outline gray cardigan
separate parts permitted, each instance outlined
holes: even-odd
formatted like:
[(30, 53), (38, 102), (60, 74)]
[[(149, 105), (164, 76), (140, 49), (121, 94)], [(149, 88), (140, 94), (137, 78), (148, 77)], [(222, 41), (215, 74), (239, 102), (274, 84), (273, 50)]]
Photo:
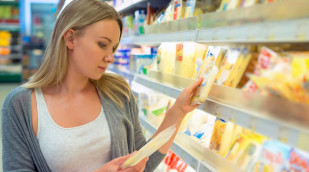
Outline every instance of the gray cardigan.
[[(27, 89), (22, 87), (18, 87), (10, 92), (4, 102), (2, 110), (2, 121), (1, 125), (2, 129), (2, 138), (3, 148), (2, 152), (3, 168), (3, 172), (12, 171), (24, 172), (27, 171), (38, 171), (47, 172), (51, 171), (46, 162), (40, 149), (38, 141), (33, 131), (31, 116), (31, 89)], [(138, 116), (138, 109), (132, 94), (129, 102), (125, 97), (123, 100), (124, 106), (123, 110), (109, 99), (101, 97), (101, 102), (109, 125), (111, 136), (111, 157), (112, 159), (129, 154), (136, 150), (138, 150), (147, 142), (142, 132), (142, 130)], [(153, 171), (163, 159), (165, 155), (157, 151), (154, 154), (150, 156), (146, 166), (145, 171)]]

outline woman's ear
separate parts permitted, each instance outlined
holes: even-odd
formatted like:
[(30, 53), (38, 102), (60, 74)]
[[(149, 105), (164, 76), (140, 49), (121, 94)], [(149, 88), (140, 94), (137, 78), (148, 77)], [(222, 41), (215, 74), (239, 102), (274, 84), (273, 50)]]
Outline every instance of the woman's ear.
[(69, 49), (73, 49), (74, 47), (74, 43), (75, 37), (74, 32), (76, 32), (72, 29), (70, 29), (66, 31), (63, 37), (64, 37), (64, 40), (66, 44)]

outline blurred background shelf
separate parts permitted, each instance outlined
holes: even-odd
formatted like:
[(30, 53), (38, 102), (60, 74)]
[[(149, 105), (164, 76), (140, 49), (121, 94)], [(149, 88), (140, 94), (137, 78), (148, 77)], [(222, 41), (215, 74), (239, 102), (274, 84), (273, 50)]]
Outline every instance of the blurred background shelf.
[(289, 20), (308, 18), (309, 16), (309, 9), (308, 11), (309, 1), (307, 0), (282, 0), (284, 1), (279, 1), (266, 4), (260, 4), (249, 7), (238, 8), (236, 9), (217, 12), (206, 13), (201, 15), (201, 28), (221, 27), (226, 26), (232, 26), (238, 25), (238, 26), (250, 23), (254, 23)]
[(18, 24), (8, 24), (0, 23), (0, 30), (15, 31), (19, 31), (20, 27)]
[[(309, 114), (309, 107), (305, 104), (291, 102), (287, 100), (278, 98), (273, 96), (265, 96), (258, 94), (245, 92), (239, 89), (216, 85), (214, 85), (206, 102), (198, 108), (213, 115), (220, 115), (220, 118), (233, 122), (246, 128), (254, 130), (259, 133), (268, 137), (281, 140), (292, 146), (297, 147), (306, 151), (309, 151), (309, 116), (304, 114)], [(176, 98), (184, 88), (191, 84), (194, 80), (183, 78), (175, 75), (165, 74), (155, 71), (149, 71), (148, 76), (136, 75), (134, 81), (145, 86), (171, 97)]]
[[(204, 147), (199, 143), (183, 133), (179, 132), (178, 133), (170, 149), (178, 156), (182, 159), (189, 165), (198, 172), (213, 172), (220, 171), (218, 172), (233, 171), (242, 172), (242, 170), (238, 167), (221, 156), (210, 150)], [(148, 121), (144, 116), (140, 116), (141, 125), (152, 134), (154, 134), (158, 127), (153, 125), (154, 122)]]

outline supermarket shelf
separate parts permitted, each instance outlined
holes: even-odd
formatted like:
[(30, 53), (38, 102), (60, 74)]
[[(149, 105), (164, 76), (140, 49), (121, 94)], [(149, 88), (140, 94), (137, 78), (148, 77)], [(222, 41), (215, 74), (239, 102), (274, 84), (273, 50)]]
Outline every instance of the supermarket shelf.
[(156, 34), (147, 34), (140, 36), (134, 37), (133, 42), (133, 43), (138, 44), (146, 44), (148, 45), (159, 44), (162, 42), (168, 42), (187, 41), (196, 41), (197, 30), (194, 30), (190, 31), (184, 31), (168, 33)]
[(194, 41), (196, 42), (213, 43), (280, 43), (295, 42), (299, 43), (304, 42), (309, 42), (309, 18), (302, 19), (271, 22), (255, 23), (238, 26), (233, 26), (219, 27), (204, 29), (195, 30), (183, 31), (168, 33), (145, 34), (145, 35), (131, 37), (127, 38), (123, 38), (122, 44), (152, 45), (158, 45), (162, 42)]
[(21, 59), (22, 57), (22, 55), (20, 54), (11, 54), (9, 55), (0, 55), (0, 59)]
[[(217, 171), (221, 172), (234, 171), (241, 172), (242, 170), (238, 167), (221, 156), (203, 146), (195, 140), (188, 136), (183, 133), (179, 132), (178, 133), (170, 149), (182, 159), (189, 165), (198, 172), (213, 172)], [(140, 120), (143, 127), (151, 133), (154, 134), (158, 126), (154, 126), (152, 122), (148, 122), (144, 116), (140, 116)]]
[(234, 10), (229, 10), (221, 12), (217, 12), (207, 13), (201, 15), (201, 28), (220, 27), (225, 26), (238, 25), (242, 25), (248, 23), (275, 21), (285, 20), (298, 19), (309, 17), (309, 0), (283, 0), (285, 1), (280, 1), (267, 4), (261, 4), (243, 8), (238, 8)]
[(255, 23), (236, 26), (216, 27), (214, 28), (202, 29), (198, 31), (197, 38), (196, 42), (223, 43), (221, 42), (242, 43), (253, 43), (257, 42), (263, 43), (300, 42), (309, 42), (309, 18), (304, 19), (290, 20), (270, 22)]
[[(294, 147), (297, 147), (306, 151), (309, 151), (309, 116), (304, 114), (309, 114), (309, 105), (297, 103), (271, 96), (264, 96), (259, 94), (247, 93), (241, 90), (223, 86), (214, 85), (209, 94), (209, 97), (206, 102), (199, 107), (201, 110), (214, 115), (220, 114), (220, 117), (228, 121), (231, 121), (246, 128), (254, 130), (259, 133), (268, 137), (280, 140)], [(165, 74), (160, 72), (150, 71), (148, 73), (148, 77), (139, 75), (135, 76), (135, 82), (139, 83), (145, 86), (174, 98), (178, 96), (183, 89), (193, 82), (193, 80), (188, 79), (173, 75)]]
[(15, 31), (19, 31), (20, 27), (18, 24), (6, 24), (0, 23), (0, 30)]

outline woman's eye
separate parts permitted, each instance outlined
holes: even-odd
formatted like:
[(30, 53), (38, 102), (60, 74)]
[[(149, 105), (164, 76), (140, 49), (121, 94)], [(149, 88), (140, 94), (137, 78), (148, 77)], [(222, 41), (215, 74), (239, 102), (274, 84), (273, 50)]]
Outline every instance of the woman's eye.
[(106, 46), (105, 44), (99, 42), (98, 45), (100, 45), (98, 46), (102, 48)]

